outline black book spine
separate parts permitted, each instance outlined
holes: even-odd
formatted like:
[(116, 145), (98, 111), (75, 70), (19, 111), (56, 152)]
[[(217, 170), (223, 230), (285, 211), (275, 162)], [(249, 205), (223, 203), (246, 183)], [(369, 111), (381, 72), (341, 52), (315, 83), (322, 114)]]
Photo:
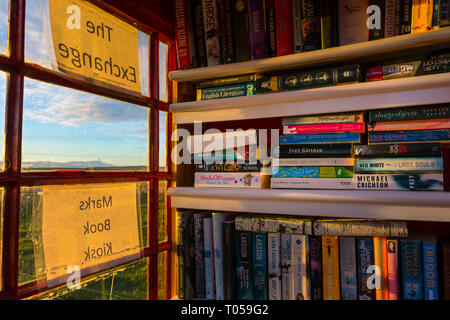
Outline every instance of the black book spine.
[(370, 5), (377, 5), (380, 9), (380, 27), (382, 28), (376, 29), (378, 28), (370, 29), (369, 32), (369, 40), (375, 40), (384, 38), (385, 28), (385, 0), (370, 0)]
[(235, 228), (234, 221), (225, 221), (223, 224), (223, 264), (224, 292), (224, 300), (235, 300), (236, 296), (236, 281), (235, 258)]
[(402, 0), (402, 12), (400, 13), (401, 17), (401, 25), (400, 34), (410, 34), (411, 32), (411, 26), (412, 18), (411, 20), (412, 10), (412, 1), (414, 0)]
[(253, 288), (252, 281), (252, 244), (251, 246), (252, 235), (250, 231), (245, 231), (235, 230), (236, 252), (236, 298), (239, 300), (252, 300), (253, 297), (252, 292)]
[(440, 0), (439, 15), (439, 27), (445, 27), (450, 26), (450, 0)]
[(395, 143), (393, 144), (369, 145), (355, 145), (355, 157), (422, 157), (422, 156), (426, 157), (441, 156), (441, 143)]
[(236, 61), (239, 62), (251, 60), (250, 36), (249, 31), (249, 22), (247, 1), (239, 0), (233, 0), (233, 20), (235, 40), (236, 52)]
[(194, 7), (193, 11), (194, 15), (194, 22), (195, 42), (196, 46), (197, 66), (199, 67), (203, 67), (207, 66), (206, 46), (205, 41), (205, 37), (204, 24), (203, 17), (202, 0), (194, 0), (193, 3)]
[(232, 63), (236, 62), (236, 49), (234, 36), (233, 17), (233, 0), (223, 0), (224, 4), (225, 33), (226, 41), (225, 43), (227, 54), (226, 58), (224, 59), (224, 63)]
[(267, 57), (276, 57), (277, 55), (276, 29), (275, 3), (275, 0), (266, 0), (265, 4), (266, 16), (266, 25), (267, 47)]
[(226, 24), (225, 13), (224, 0), (217, 0), (217, 8), (219, 19), (220, 40), (221, 46), (221, 64), (225, 64), (228, 59), (228, 48), (226, 44)]
[(177, 267), (178, 275), (178, 297), (181, 299), (185, 299), (185, 277), (184, 270), (185, 268), (184, 263), (185, 247), (184, 249), (186, 226), (186, 218), (185, 218), (187, 214), (181, 210), (178, 213), (177, 225), (178, 229), (177, 245), (177, 249), (178, 269)]
[(403, 1), (401, 0), (395, 0), (395, 10), (394, 29), (394, 35), (400, 35), (401, 33), (401, 14), (403, 5)]
[(193, 215), (194, 225), (194, 231), (195, 253), (195, 297), (198, 299), (204, 299), (206, 296), (205, 270), (204, 257), (204, 242), (203, 225), (202, 214), (197, 213)]
[(194, 230), (194, 224), (192, 214), (188, 214), (186, 213), (184, 218), (186, 227), (185, 226), (184, 240), (184, 261), (185, 295), (185, 299), (190, 300), (195, 299), (195, 253)]

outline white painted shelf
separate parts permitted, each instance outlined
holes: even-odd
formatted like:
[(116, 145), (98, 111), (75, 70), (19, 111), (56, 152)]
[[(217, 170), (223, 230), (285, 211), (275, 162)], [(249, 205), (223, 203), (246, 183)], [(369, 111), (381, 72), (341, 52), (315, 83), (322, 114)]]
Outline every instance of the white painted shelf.
[(331, 86), (309, 89), (255, 95), (211, 100), (178, 103), (170, 105), (170, 110), (173, 114), (174, 124), (192, 123), (196, 121), (210, 122), (290, 116), (364, 110), (437, 103), (446, 103), (450, 101), (450, 73), (437, 74), (397, 79), (358, 83), (338, 86)]
[(175, 187), (169, 189), (168, 194), (171, 198), (171, 204), (173, 208), (184, 208), (219, 211), (227, 211), (257, 213), (284, 214), (304, 216), (317, 216), (351, 218), (370, 218), (400, 220), (450, 222), (450, 192), (388, 191), (338, 190), (291, 190), (269, 189), (244, 189)]

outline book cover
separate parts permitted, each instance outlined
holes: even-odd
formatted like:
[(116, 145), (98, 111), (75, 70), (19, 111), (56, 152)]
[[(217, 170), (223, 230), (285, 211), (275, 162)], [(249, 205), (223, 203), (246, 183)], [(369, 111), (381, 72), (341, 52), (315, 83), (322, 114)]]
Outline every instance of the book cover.
[(320, 18), (321, 44), (321, 48), (324, 49), (332, 47), (337, 46), (338, 42), (338, 36), (337, 5), (337, 1), (319, 0), (320, 9), (319, 7)]
[(296, 300), (311, 300), (311, 294), (309, 260), (309, 241), (308, 236), (304, 235), (292, 235), (292, 260), (293, 282), (293, 298)]
[(272, 156), (275, 158), (302, 158), (306, 157), (317, 158), (339, 157), (340, 156), (351, 157), (352, 155), (353, 149), (351, 144), (308, 144), (306, 145), (287, 144), (283, 145), (280, 145), (272, 149)]
[(368, 18), (366, 11), (369, 4), (369, 0), (338, 0), (339, 41), (339, 45), (344, 45), (357, 43), (369, 40), (369, 30), (366, 23)]
[[(328, 144), (333, 143), (360, 143), (361, 137), (359, 133), (328, 133), (326, 134), (304, 134), (288, 135), (280, 136), (280, 145), (289, 144), (301, 144), (310, 143), (317, 144), (324, 143)], [(449, 134), (449, 140), (450, 138), (450, 132)], [(391, 142), (396, 142), (395, 140)]]
[(340, 258), (339, 256), (340, 266), (340, 276), (341, 296), (341, 300), (358, 300), (357, 291), (357, 278), (356, 255), (356, 237), (345, 237), (341, 236), (339, 239), (339, 250)]
[(272, 233), (279, 233), (307, 235), (312, 234), (312, 220), (307, 218), (303, 218), (279, 215), (258, 215), (246, 214), (244, 215), (238, 215), (235, 219), (235, 229), (237, 230), (244, 231)]
[(355, 174), (354, 179), (355, 182), (354, 187), (358, 190), (408, 190), (415, 191), (413, 190), (443, 191), (443, 173), (408, 174), (404, 174)]
[(239, 62), (251, 60), (250, 36), (249, 32), (249, 28), (248, 9), (247, 2), (243, 0), (233, 0), (233, 22), (234, 36), (236, 52), (236, 61)]
[(444, 142), (450, 140), (450, 129), (443, 129), (439, 130), (414, 131), (394, 132), (370, 132), (368, 136), (368, 140), (369, 144), (385, 143), (406, 142)]
[(310, 276), (311, 296), (311, 300), (323, 300), (323, 292), (322, 269), (322, 245), (321, 236), (310, 235), (308, 236), (309, 240), (310, 254)]
[(393, 144), (365, 145), (356, 145), (354, 151), (355, 157), (421, 157), (425, 156), (434, 157), (440, 157), (442, 153), (441, 152), (441, 143), (401, 143)]
[(375, 271), (377, 276), (379, 277), (379, 284), (376, 288), (376, 300), (389, 300), (388, 286), (387, 265), (387, 245), (385, 237), (373, 237), (374, 257), (374, 263), (376, 267)]
[(291, 134), (312, 133), (325, 133), (348, 132), (355, 132), (364, 133), (366, 125), (363, 123), (355, 122), (357, 123), (346, 123), (324, 124), (309, 124), (295, 125), (283, 126), (283, 134)]
[(356, 158), (355, 163), (355, 172), (360, 173), (383, 172), (391, 172), (395, 173), (410, 172), (439, 172), (443, 170), (443, 162), (442, 157), (433, 157), (411, 158)]
[(373, 279), (374, 278), (373, 271), (369, 268), (374, 265), (374, 257), (373, 242), (372, 238), (366, 237), (358, 237), (356, 240), (357, 264), (358, 276), (357, 280), (358, 282), (358, 300), (376, 300), (376, 294), (375, 285)]
[(440, 0), (439, 17), (439, 26), (440, 28), (450, 26), (450, 0)]
[(402, 286), (403, 300), (423, 300), (423, 278), (422, 263), (421, 246), (420, 241), (400, 240), (400, 244), (402, 279)]
[(303, 51), (311, 51), (315, 50), (322, 49), (321, 28), (321, 20), (319, 11), (320, 7), (320, 0), (302, 0), (301, 7), (302, 11), (301, 12), (302, 36), (303, 40)]
[(276, 34), (277, 52), (277, 56), (280, 56), (294, 53), (293, 32), (292, 9), (292, 0), (275, 0), (275, 10)]
[(302, 5), (301, 7), (302, 0), (292, 0), (292, 4), (293, 24), (293, 33), (294, 49), (294, 53), (298, 53), (303, 51), (303, 34), (301, 17)]
[(213, 173), (207, 172), (196, 172), (195, 174), (194, 187), (215, 187), (228, 188), (232, 187), (247, 188), (262, 188), (262, 177), (260, 173), (240, 172), (217, 172)]
[(319, 178), (271, 178), (271, 188), (274, 189), (354, 189), (354, 182), (353, 178), (329, 178), (325, 179)]
[(252, 264), (253, 270), (252, 274), (253, 278), (253, 300), (268, 300), (268, 284), (267, 273), (268, 269), (267, 258), (267, 233), (252, 232)]
[(213, 249), (213, 234), (212, 218), (208, 216), (203, 218), (203, 226), (204, 248), (205, 275), (205, 294), (206, 298), (211, 300), (216, 298), (215, 291), (215, 271)]
[(395, 34), (395, 4), (396, 0), (385, 0), (385, 21), (384, 36), (385, 38), (394, 36)]
[(362, 236), (397, 237), (404, 237), (408, 236), (408, 232), (407, 223), (404, 221), (391, 220), (375, 219), (317, 219), (313, 221), (313, 231), (314, 235), (345, 236), (350, 236), (354, 237), (359, 236), (364, 237)]
[(412, 8), (412, 4), (413, 0), (402, 0), (402, 5), (400, 15), (401, 24), (400, 29), (400, 34), (410, 34), (411, 32), (411, 24)]
[(266, 38), (264, 22), (264, 0), (248, 0), (249, 27), (250, 42), (251, 54), (251, 59), (254, 60), (264, 58), (266, 57)]
[(194, 240), (195, 268), (195, 298), (202, 299), (206, 298), (205, 260), (204, 251), (204, 242), (203, 221), (204, 213), (194, 213), (193, 216), (194, 232), (193, 236)]
[(235, 230), (236, 242), (236, 298), (239, 300), (253, 300), (253, 286), (252, 263), (252, 234), (251, 232)]
[(439, 300), (439, 288), (438, 265), (437, 258), (438, 260), (437, 245), (437, 239), (433, 237), (429, 239), (424, 239), (422, 242), (423, 273), (424, 281), (423, 283), (424, 287), (424, 300)]
[(293, 292), (293, 285), (294, 275), (292, 265), (293, 265), (292, 248), (292, 234), (281, 233), (281, 260), (282, 290), (282, 300), (295, 300)]
[(187, 68), (195, 66), (195, 48), (193, 42), (193, 38), (192, 33), (193, 31), (192, 26), (193, 25), (189, 26), (189, 21), (191, 20), (191, 16), (188, 16), (188, 12), (191, 13), (188, 9), (191, 5), (191, 1), (177, 0), (175, 2), (175, 18), (176, 22), (175, 27), (175, 35), (177, 58), (177, 62), (180, 69)]
[(450, 118), (445, 118), (441, 119), (427, 119), (419, 120), (397, 121), (392, 121), (369, 123), (368, 126), (368, 131), (399, 131), (422, 130), (450, 129)]
[(194, 27), (195, 41), (196, 53), (197, 67), (204, 67), (208, 65), (207, 58), (205, 38), (205, 32), (203, 15), (202, 0), (193, 0), (193, 4), (194, 6), (193, 10), (194, 20)]
[(205, 35), (205, 39), (206, 53), (208, 66), (212, 66), (221, 64), (221, 50), (220, 35), (219, 18), (217, 8), (217, 4), (215, 0), (202, 0), (203, 15)]
[(340, 300), (340, 289), (339, 260), (339, 242), (337, 236), (322, 236), (322, 253), (323, 275), (323, 300)]
[(228, 85), (226, 86), (216, 87), (197, 89), (197, 101), (202, 100), (207, 100), (227, 98), (234, 97), (255, 95), (256, 93), (255, 86), (255, 82), (250, 82), (248, 83), (244, 83)]
[(393, 121), (412, 120), (429, 119), (450, 117), (450, 104), (437, 104), (435, 105), (425, 105), (414, 107), (407, 107), (387, 109), (383, 109), (373, 110), (369, 111), (369, 117), (371, 122), (375, 122), (379, 121), (386, 122)]
[(285, 126), (295, 125), (312, 124), (324, 124), (347, 123), (364, 123), (364, 112), (349, 112), (347, 113), (338, 113), (319, 115), (308, 116), (304, 116), (288, 117), (282, 118), (282, 125)]
[(265, 18), (266, 24), (266, 32), (267, 38), (266, 42), (267, 54), (268, 57), (273, 57), (277, 56), (276, 30), (276, 23), (275, 4), (275, 0), (265, 0), (266, 20)]
[(235, 258), (236, 254), (235, 243), (235, 234), (234, 221), (224, 221), (222, 225), (223, 239), (223, 278), (224, 296), (224, 300), (236, 300), (236, 270), (235, 265), (236, 261)]
[(277, 158), (272, 158), (272, 166), (276, 166), (280, 167), (287, 166), (350, 166), (354, 167), (354, 158), (283, 158), (279, 159)]
[(269, 300), (282, 300), (281, 275), (281, 233), (273, 233), (271, 232), (267, 234), (268, 248), (268, 252), (267, 256), (268, 262), (268, 296)]
[(272, 167), (272, 177), (275, 178), (353, 178), (354, 174), (354, 167), (314, 167), (310, 166), (308, 167)]
[(433, 5), (433, 0), (412, 0), (411, 31), (412, 34), (419, 33), (427, 31), (432, 30)]
[[(385, 0), (370, 0), (370, 6), (374, 5), (378, 6), (380, 14), (379, 17), (380, 28), (376, 28), (369, 29), (369, 40), (374, 40), (383, 39), (385, 36), (385, 9), (386, 5)], [(376, 12), (371, 12), (374, 13)]]
[(399, 300), (399, 262), (398, 257), (399, 253), (398, 244), (398, 239), (387, 239), (386, 243), (387, 251), (387, 267), (388, 289), (388, 300)]

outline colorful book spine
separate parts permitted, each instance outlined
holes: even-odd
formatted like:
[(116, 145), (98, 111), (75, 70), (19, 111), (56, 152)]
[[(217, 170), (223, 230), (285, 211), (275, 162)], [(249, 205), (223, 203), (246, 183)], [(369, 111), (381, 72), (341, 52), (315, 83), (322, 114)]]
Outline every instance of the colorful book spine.
[(279, 233), (308, 235), (312, 234), (312, 220), (303, 218), (265, 215), (254, 215), (247, 214), (243, 215), (240, 215), (235, 218), (235, 230), (256, 232)]
[(450, 104), (440, 104), (438, 105), (427, 105), (415, 107), (385, 109), (373, 110), (369, 112), (369, 117), (371, 122), (384, 121), (388, 122), (389, 121), (416, 120), (426, 119), (443, 118), (450, 117)]
[(236, 300), (236, 270), (235, 265), (236, 261), (235, 258), (236, 254), (235, 243), (235, 234), (234, 221), (224, 221), (222, 225), (223, 237), (223, 272), (224, 300)]
[[(385, 36), (385, 0), (370, 0), (370, 6), (377, 6), (379, 11), (373, 11), (372, 10), (371, 14), (375, 14), (379, 12), (379, 16), (374, 16), (374, 19), (379, 19), (379, 25), (375, 25), (371, 28), (369, 30), (369, 40), (374, 40), (383, 39)], [(377, 21), (373, 21), (374, 23)]]
[(423, 300), (423, 272), (422, 267), (421, 246), (420, 241), (401, 240), (400, 243), (401, 263), (402, 273), (402, 286), (403, 300)]
[(193, 0), (194, 4), (194, 11), (193, 9), (194, 16), (194, 24), (195, 42), (197, 62), (197, 67), (203, 67), (208, 65), (206, 50), (204, 21), (203, 18), (202, 0)]
[(376, 295), (375, 286), (372, 280), (373, 274), (374, 272), (370, 273), (370, 267), (374, 265), (374, 257), (373, 242), (372, 238), (364, 237), (358, 237), (356, 240), (357, 264), (358, 276), (358, 300), (376, 300)]
[(295, 117), (286, 117), (282, 119), (282, 125), (285, 126), (295, 125), (314, 124), (324, 124), (347, 123), (364, 123), (364, 112), (351, 112), (349, 113), (328, 114), (324, 115), (305, 116)]
[(224, 280), (223, 250), (223, 227), (222, 225), (225, 217), (224, 213), (213, 212), (212, 215), (213, 241), (214, 264), (215, 284), (215, 295), (217, 300), (224, 300)]
[(249, 0), (248, 3), (249, 25), (250, 42), (251, 52), (251, 59), (254, 60), (264, 58), (266, 57), (266, 38), (264, 22), (264, 0)]
[(301, 4), (302, 0), (292, 0), (292, 4), (293, 26), (293, 33), (294, 49), (294, 53), (298, 53), (303, 51), (303, 42), (301, 16), (301, 11), (302, 9)]
[(344, 237), (340, 236), (339, 239), (339, 245), (340, 277), (341, 296), (341, 300), (358, 300), (357, 291), (357, 278), (356, 255), (356, 237)]
[(251, 59), (250, 37), (249, 32), (249, 28), (248, 9), (247, 2), (243, 0), (233, 0), (233, 22), (234, 36), (236, 51), (236, 61), (238, 62), (247, 61)]
[(427, 31), (432, 30), (433, 4), (433, 0), (412, 0), (412, 16), (411, 33), (413, 34)]
[(324, 133), (347, 132), (358, 132), (362, 133), (365, 132), (365, 123), (336, 123), (334, 124), (313, 124), (295, 125), (283, 126), (283, 134), (291, 134), (312, 133)]
[(260, 233), (252, 232), (252, 264), (253, 270), (252, 274), (253, 278), (253, 299), (258, 300), (268, 300), (268, 295), (267, 262), (267, 233)]
[(252, 233), (245, 231), (240, 231), (236, 230), (236, 296), (238, 300), (251, 300), (253, 297), (253, 283), (252, 270)]
[(311, 300), (310, 274), (309, 263), (309, 243), (308, 236), (304, 235), (292, 235), (292, 255), (293, 287), (293, 296), (295, 300)]
[(398, 131), (421, 130), (450, 129), (450, 118), (444, 118), (442, 119), (435, 119), (417, 120), (397, 121), (377, 122), (368, 124), (368, 131)]
[(402, 6), (400, 15), (401, 23), (400, 30), (400, 34), (410, 34), (411, 32), (411, 26), (412, 6), (412, 1), (414, 0), (402, 0)]
[(206, 292), (205, 290), (206, 299), (211, 299), (209, 300), (215, 299), (216, 295), (215, 294), (215, 277), (213, 247), (213, 237), (212, 232), (213, 234), (212, 217), (204, 217), (203, 220), (204, 244), (204, 250), (205, 272), (205, 286)]
[(408, 233), (407, 225), (406, 221), (362, 219), (319, 219), (313, 221), (313, 229), (315, 235), (342, 236), (349, 236), (353, 237), (358, 236), (370, 236), (393, 237), (406, 237)]
[(354, 189), (354, 182), (353, 178), (329, 178), (325, 179), (317, 178), (271, 178), (271, 188), (276, 189)]
[(234, 187), (257, 188), (262, 188), (262, 178), (259, 173), (235, 172), (226, 172), (210, 173), (196, 172), (195, 174), (194, 187)]
[(175, 27), (175, 35), (177, 51), (177, 61), (179, 68), (185, 68), (194, 66), (195, 61), (191, 58), (195, 57), (193, 44), (189, 41), (193, 39), (188, 34), (193, 30), (189, 30), (189, 21), (191, 17), (187, 15), (188, 11), (187, 6), (191, 4), (191, 1), (177, 0), (175, 2), (175, 18), (176, 22)]
[(225, 98), (245, 96), (256, 95), (255, 85), (254, 81), (249, 83), (237, 84), (219, 87), (197, 89), (197, 100), (208, 100)]
[(395, 35), (395, 0), (385, 0), (385, 20), (384, 37), (386, 38), (391, 37)]
[(398, 173), (405, 172), (426, 172), (443, 171), (443, 162), (442, 157), (424, 157), (422, 158), (356, 158), (355, 163), (355, 172), (359, 173), (382, 172), (394, 172)]
[(323, 300), (340, 300), (340, 288), (339, 265), (339, 242), (337, 236), (322, 236), (322, 253), (323, 275)]
[(281, 233), (267, 233), (268, 249), (268, 296), (269, 300), (282, 300), (281, 265)]
[(277, 56), (276, 30), (276, 23), (275, 4), (275, 0), (265, 0), (266, 16), (266, 29), (267, 41), (266, 45), (267, 49), (267, 57), (273, 57)]
[(387, 272), (388, 274), (387, 265), (387, 245), (385, 237), (373, 237), (374, 257), (374, 264), (376, 268), (375, 271), (377, 278), (378, 276), (379, 282), (378, 287), (376, 287), (376, 300), (389, 300), (388, 285), (388, 279)]
[(369, 30), (366, 23), (368, 18), (366, 11), (369, 5), (369, 0), (338, 0), (338, 17), (339, 25), (338, 29), (339, 35), (339, 45), (344, 45), (357, 43), (369, 40)]
[(392, 144), (366, 145), (356, 145), (354, 151), (355, 157), (420, 157), (424, 156), (437, 157), (441, 156), (441, 143), (412, 143), (410, 144)]
[(297, 158), (310, 157), (314, 158), (318, 157), (323, 158), (332, 157), (336, 157), (339, 155), (344, 155), (347, 157), (351, 156), (353, 151), (351, 144), (314, 144), (302, 145), (284, 144), (286, 145), (281, 145), (272, 149), (272, 154), (274, 157), (285, 158)]
[(221, 51), (220, 34), (219, 19), (217, 7), (217, 4), (215, 0), (202, 0), (203, 15), (205, 31), (205, 41), (207, 58), (208, 66), (212, 66), (221, 64)]
[(282, 300), (295, 300), (293, 292), (293, 285), (294, 275), (292, 265), (293, 267), (292, 246), (292, 234), (281, 233), (281, 260), (282, 290)]
[(368, 138), (369, 144), (385, 143), (408, 142), (441, 142), (450, 141), (450, 129), (443, 129), (439, 130), (416, 131), (394, 132), (373, 132), (369, 133)]
[(252, 164), (224, 163), (220, 164), (216, 163), (212, 164), (208, 164), (204, 163), (196, 165), (196, 172), (261, 172), (262, 164), (258, 162), (257, 164)]
[(195, 290), (196, 263), (195, 258), (195, 251), (194, 228), (194, 221), (192, 213), (185, 213), (184, 217), (185, 221), (184, 244), (184, 261), (185, 295), (185, 299), (188, 300), (195, 299), (196, 295)]
[(310, 276), (311, 296), (311, 300), (323, 300), (323, 292), (322, 269), (322, 240), (321, 236), (309, 236), (310, 258)]
[(441, 28), (445, 27), (450, 26), (450, 0), (440, 0), (439, 19), (439, 27)]
[(399, 300), (399, 265), (398, 256), (399, 252), (398, 245), (398, 240), (394, 239), (387, 239), (386, 243), (387, 251), (387, 267), (388, 289), (388, 300)]
[[(280, 145), (287, 144), (293, 144), (312, 143), (316, 144), (325, 143), (360, 143), (361, 138), (359, 133), (329, 133), (327, 134), (308, 134), (286, 135), (280, 137)], [(449, 132), (449, 141), (450, 139), (450, 130)]]
[(279, 159), (274, 157), (272, 160), (272, 166), (280, 167), (295, 166), (354, 166), (354, 158), (295, 158), (283, 158)]
[(414, 190), (431, 191), (443, 191), (443, 177), (442, 173), (430, 173), (428, 174), (355, 174), (354, 181), (355, 181), (354, 188), (358, 190), (409, 190), (416, 191)]
[(272, 167), (272, 177), (275, 178), (353, 178), (354, 174), (354, 167)]
[(439, 281), (438, 277), (437, 250), (437, 245), (436, 241), (423, 241), (422, 244), (423, 269), (424, 285), (424, 300), (439, 300), (439, 287), (438, 285)]
[(277, 56), (280, 56), (294, 53), (293, 32), (292, 9), (292, 0), (275, 0), (276, 30)]
[(301, 6), (302, 10), (301, 15), (302, 33), (303, 41), (303, 51), (310, 51), (317, 50), (322, 48), (321, 31), (321, 21), (319, 13), (319, 8), (320, 0), (302, 0), (302, 4)]
[(319, 8), (320, 18), (320, 26), (321, 48), (324, 49), (336, 46), (338, 42), (337, 37), (338, 36), (337, 29), (337, 1), (319, 0), (320, 10)]
[(206, 298), (205, 268), (204, 245), (203, 220), (202, 222), (203, 214), (199, 213), (193, 213), (194, 231), (194, 241), (195, 245), (194, 249), (195, 257), (195, 297), (198, 299), (202, 299)]

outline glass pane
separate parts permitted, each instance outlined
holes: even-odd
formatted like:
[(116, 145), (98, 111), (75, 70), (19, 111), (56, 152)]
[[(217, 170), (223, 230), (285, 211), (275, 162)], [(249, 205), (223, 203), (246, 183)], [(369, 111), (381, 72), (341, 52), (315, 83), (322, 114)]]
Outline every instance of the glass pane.
[[(24, 284), (32, 281), (45, 282), (47, 275), (46, 271), (47, 263), (45, 250), (50, 248), (43, 243), (43, 217), (45, 220), (44, 209), (44, 201), (50, 202), (52, 199), (44, 197), (45, 187), (23, 187), (21, 190), (19, 237), (19, 284)], [(138, 218), (140, 248), (147, 240), (146, 234), (147, 222), (148, 182), (135, 182), (136, 194), (136, 207)], [(100, 221), (94, 221), (101, 212), (100, 210), (107, 210), (98, 205), (95, 209), (95, 204), (91, 204), (89, 212), (90, 216), (84, 211), (80, 211), (81, 217), (79, 223), (82, 237), (92, 236), (97, 232), (91, 227)], [(100, 224), (95, 228), (99, 231), (97, 235), (106, 237), (104, 241), (109, 241), (114, 245), (111, 250), (118, 248), (115, 244), (121, 241), (127, 234), (121, 235), (106, 233), (101, 233)], [(109, 191), (116, 186), (119, 187), (130, 184), (121, 184), (96, 184), (87, 186), (99, 187)], [(116, 220), (112, 217), (108, 223), (104, 223), (108, 228), (102, 226), (102, 229), (110, 231), (113, 229)], [(74, 194), (73, 186), (60, 186), (56, 189), (61, 190), (68, 189), (67, 194)], [(118, 207), (123, 200), (114, 196), (110, 203)], [(61, 205), (61, 212), (67, 214), (67, 209), (70, 205), (69, 201)], [(83, 257), (88, 257), (86, 248), (80, 248)], [(85, 201), (81, 202), (76, 202), (77, 208), (85, 205)], [(74, 230), (68, 228), (67, 235)], [(68, 247), (72, 240), (66, 243)], [(87, 185), (80, 185), (80, 189)], [(88, 229), (85, 227), (89, 221)], [(95, 211), (98, 215), (92, 215)], [(71, 227), (73, 227), (73, 221), (71, 221)], [(97, 242), (97, 239), (90, 239)], [(114, 237), (113, 239), (107, 237)]]
[(167, 223), (167, 194), (168, 182), (163, 180), (159, 181), (158, 196), (158, 241), (161, 242), (167, 241), (168, 226)]
[(7, 0), (4, 0), (0, 1), (0, 53), (5, 54), (7, 53), (8, 49), (7, 50), (8, 29), (8, 23), (9, 5), (9, 1)]
[(168, 280), (168, 255), (167, 251), (165, 251), (158, 254), (158, 299), (161, 300), (167, 299), (167, 286), (169, 285)]
[(159, 46), (159, 100), (166, 102), (168, 102), (168, 45), (160, 41)]
[(95, 171), (116, 170), (139, 171), (148, 169), (148, 125), (149, 109), (99, 96), (49, 84), (25, 78), (24, 105), (22, 167), (22, 171), (55, 170), (78, 170), (82, 169)]
[(5, 122), (5, 118), (6, 86), (6, 75), (5, 73), (0, 71), (0, 128), (2, 137), (1, 138), (0, 143), (0, 147), (2, 166), (2, 170), (5, 170), (4, 165), (3, 167), (4, 153), (4, 142)]
[(167, 165), (167, 159), (168, 139), (167, 141), (168, 133), (168, 113), (164, 111), (160, 111), (159, 114), (159, 170), (162, 171), (166, 171), (168, 170)]
[[(3, 210), (4, 206), (4, 188), (0, 188), (0, 267), (2, 271), (3, 269), (3, 245), (4, 225), (4, 214)], [(0, 271), (0, 291), (4, 290), (3, 289), (3, 272)]]
[[(62, 48), (69, 48), (70, 50), (61, 52), (61, 47), (55, 47), (53, 43), (53, 35), (50, 27), (49, 0), (26, 0), (25, 61), (37, 64), (46, 68), (58, 71), (57, 58), (58, 53), (66, 57), (74, 58), (67, 63), (80, 70), (88, 66), (97, 69), (96, 78), (100, 75), (106, 75), (106, 69), (110, 71), (112, 79), (122, 80), (128, 78), (133, 78), (131, 69), (127, 70), (125, 77), (124, 70), (119, 77), (112, 77), (113, 73), (120, 72), (121, 69), (114, 69), (114, 62), (126, 69), (128, 66), (122, 66), (117, 58), (111, 60), (111, 67), (106, 65), (109, 60), (106, 52), (101, 55), (93, 53), (94, 49), (89, 47), (85, 51), (73, 51), (70, 45)], [(149, 53), (150, 39), (148, 35), (138, 30), (137, 31), (137, 58), (139, 61), (139, 72), (141, 84), (141, 94), (145, 96), (149, 96)], [(81, 28), (79, 32), (85, 32), (88, 28), (89, 21), (85, 22), (81, 13), (81, 24), (85, 28)], [(88, 58), (85, 59), (85, 53), (93, 58), (95, 63), (88, 63)], [(99, 64), (104, 66), (104, 68), (97, 67), (97, 57), (101, 63)], [(78, 54), (83, 58), (80, 61), (76, 62)], [(92, 36), (87, 33), (90, 37), (96, 36), (95, 31)], [(109, 46), (102, 46), (101, 50)], [(76, 47), (77, 50), (84, 49)], [(61, 23), (65, 28), (66, 24)], [(131, 30), (136, 30), (133, 26)], [(59, 50), (55, 54), (55, 49)], [(98, 21), (99, 25), (102, 22)], [(112, 50), (113, 54), (116, 51)]]

